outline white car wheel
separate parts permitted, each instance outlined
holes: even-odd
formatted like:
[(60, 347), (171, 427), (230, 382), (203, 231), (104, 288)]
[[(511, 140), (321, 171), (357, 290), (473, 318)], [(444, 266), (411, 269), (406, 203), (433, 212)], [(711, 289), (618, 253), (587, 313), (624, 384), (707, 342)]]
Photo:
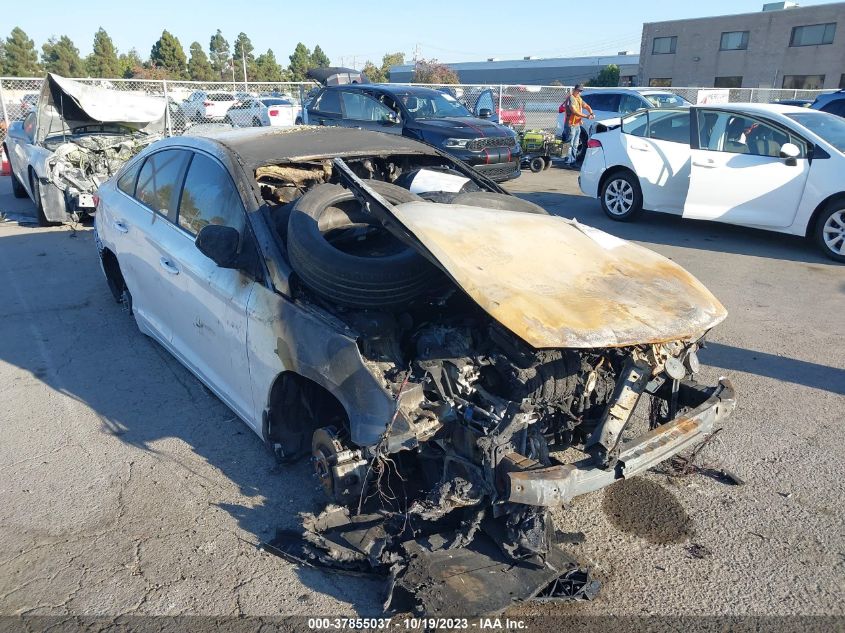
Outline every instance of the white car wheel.
[(600, 198), (603, 210), (612, 219), (622, 221), (633, 219), (640, 211), (642, 207), (642, 197), (640, 188), (635, 176), (625, 172), (618, 172), (610, 176), (603, 185)]

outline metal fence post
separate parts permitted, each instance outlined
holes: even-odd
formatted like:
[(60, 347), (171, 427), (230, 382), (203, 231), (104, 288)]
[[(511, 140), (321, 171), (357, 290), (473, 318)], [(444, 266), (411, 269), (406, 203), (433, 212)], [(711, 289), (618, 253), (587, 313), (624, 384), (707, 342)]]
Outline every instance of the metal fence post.
[[(5, 97), (3, 89), (3, 81), (0, 77), (0, 105), (2, 106), (3, 122), (4, 120), (6, 130), (8, 130), (9, 125), (9, 121), (8, 116)], [(5, 137), (5, 133), (3, 136)]]
[(502, 113), (502, 99), (504, 87), (501, 83), (499, 86), (498, 99), (498, 106), (497, 115), (500, 123), (501, 123)]
[(167, 80), (162, 80), (164, 99), (165, 97), (165, 118), (167, 130), (167, 135), (172, 137), (172, 123), (170, 115), (169, 101), (167, 85)]

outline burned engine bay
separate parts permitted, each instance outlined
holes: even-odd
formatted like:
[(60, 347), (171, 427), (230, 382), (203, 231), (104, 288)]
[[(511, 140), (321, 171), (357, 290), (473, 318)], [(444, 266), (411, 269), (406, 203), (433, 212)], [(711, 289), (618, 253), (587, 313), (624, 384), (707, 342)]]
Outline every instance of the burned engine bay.
[[(410, 205), (457, 215), (479, 207), (496, 213), (483, 221), (528, 213), (544, 231), (569, 221), (550, 217), (541, 207), (500, 192), (473, 174), (428, 155), (321, 160), (258, 168), (255, 174), (273, 226), (294, 270), (294, 299), (329, 313), (354, 332), (362, 363), (396, 405), (377, 442), (355, 443), (360, 434), (341, 418), (312, 430), (311, 455), (317, 477), (332, 503), (320, 517), (306, 517), (303, 533), (282, 533), (265, 548), (296, 562), (352, 571), (382, 573), (391, 580), (386, 609), (477, 615), (502, 611), (515, 600), (563, 600), (594, 597), (599, 584), (559, 547), (550, 511), (577, 496), (640, 473), (704, 438), (734, 407), (733, 390), (727, 379), (712, 387), (697, 384), (698, 354), (708, 327), (662, 340), (651, 335), (639, 343), (542, 347), (528, 343), (529, 334), (503, 324), (475, 289), (433, 252), (435, 246), (403, 223), (400, 210)], [(485, 235), (475, 234), (479, 249), (485, 249)], [(318, 245), (317, 235), (342, 258)], [(475, 578), (473, 583), (456, 582), (458, 576)]]

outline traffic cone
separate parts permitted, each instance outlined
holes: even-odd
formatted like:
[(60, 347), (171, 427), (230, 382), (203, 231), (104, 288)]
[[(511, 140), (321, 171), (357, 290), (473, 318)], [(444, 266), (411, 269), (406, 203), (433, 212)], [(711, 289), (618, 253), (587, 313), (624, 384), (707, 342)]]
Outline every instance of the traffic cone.
[(4, 148), (0, 146), (0, 176), (11, 176), (11, 169), (9, 161), (7, 156), (6, 156)]

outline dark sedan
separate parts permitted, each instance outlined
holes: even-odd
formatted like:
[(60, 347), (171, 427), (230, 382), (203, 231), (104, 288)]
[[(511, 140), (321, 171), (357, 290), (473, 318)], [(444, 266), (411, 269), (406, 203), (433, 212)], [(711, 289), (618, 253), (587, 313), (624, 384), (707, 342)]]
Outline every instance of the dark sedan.
[[(426, 142), (450, 153), (493, 180), (502, 182), (519, 176), (520, 148), (518, 139), (512, 131), (485, 118), (475, 117), (451, 95), (437, 90), (415, 87), (369, 84), (345, 84), (324, 87), (311, 102), (307, 109), (307, 122), (311, 124), (362, 128), (401, 135)], [(491, 112), (482, 110), (481, 115), (491, 116)]]

